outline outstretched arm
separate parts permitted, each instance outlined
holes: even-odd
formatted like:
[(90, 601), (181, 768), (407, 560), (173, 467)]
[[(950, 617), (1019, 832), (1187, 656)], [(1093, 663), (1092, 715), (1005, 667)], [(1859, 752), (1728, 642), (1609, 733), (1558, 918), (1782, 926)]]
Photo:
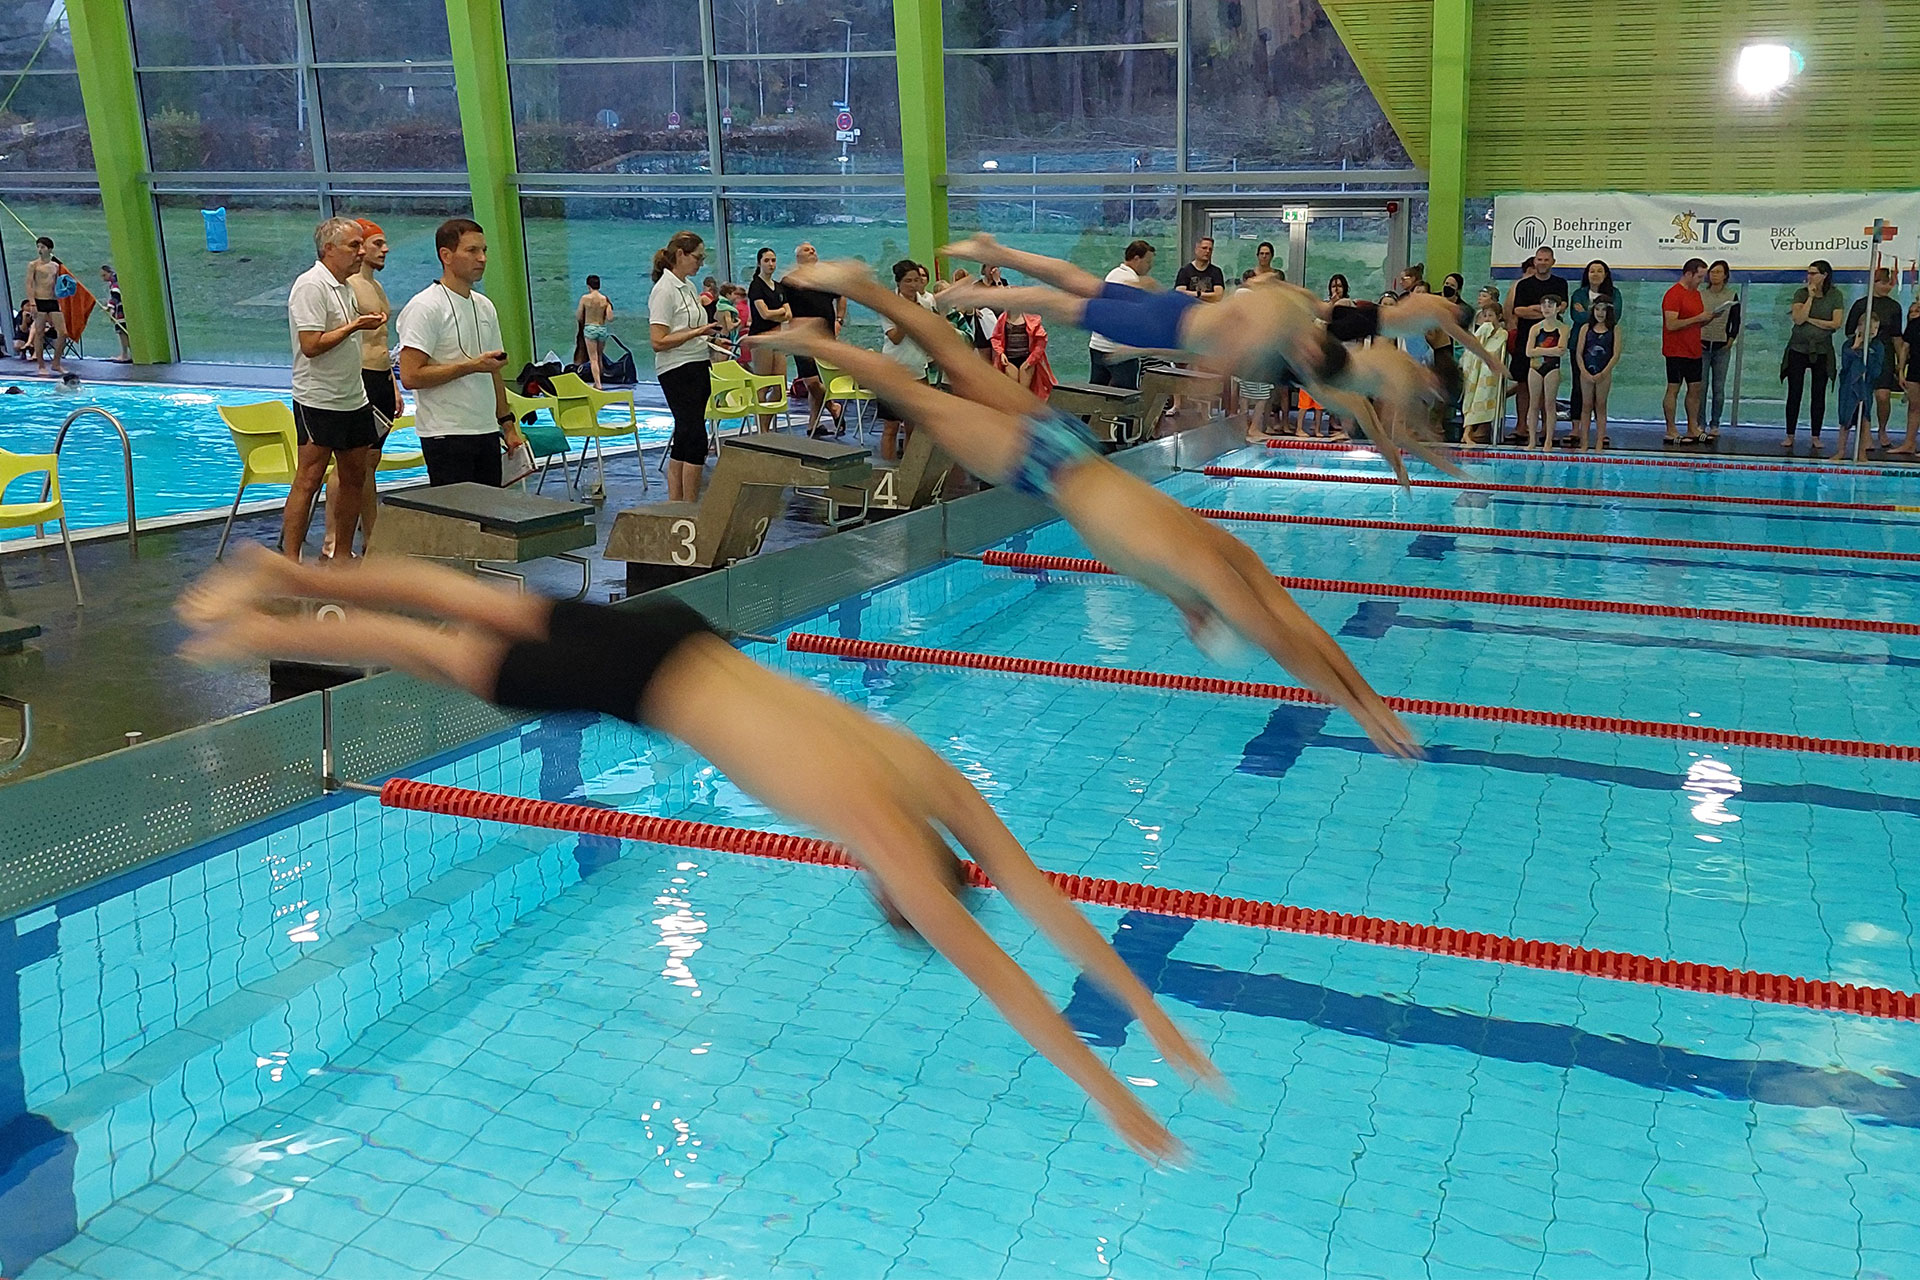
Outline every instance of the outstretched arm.
[(989, 234), (982, 232), (944, 247), (940, 256), (976, 262), (982, 265), (1009, 268), (1083, 298), (1099, 296), (1104, 281), (1068, 261), (1012, 248), (1002, 244)]
[(1496, 358), (1474, 334), (1450, 318), (1442, 321), (1441, 329), (1484, 363), (1493, 372), (1498, 376), (1504, 372)]

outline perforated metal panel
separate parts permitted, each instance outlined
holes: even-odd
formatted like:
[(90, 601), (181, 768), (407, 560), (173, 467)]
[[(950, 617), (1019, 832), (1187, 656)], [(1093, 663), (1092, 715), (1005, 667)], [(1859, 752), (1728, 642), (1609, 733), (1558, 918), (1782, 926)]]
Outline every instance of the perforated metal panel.
[(388, 673), (338, 687), (333, 693), (334, 770), (340, 779), (361, 780), (383, 777), (527, 718), (503, 711), (465, 693), (396, 673)]
[(307, 696), (71, 765), (0, 788), (0, 919), (94, 882), (215, 837), (320, 795), (321, 712), (318, 695)]

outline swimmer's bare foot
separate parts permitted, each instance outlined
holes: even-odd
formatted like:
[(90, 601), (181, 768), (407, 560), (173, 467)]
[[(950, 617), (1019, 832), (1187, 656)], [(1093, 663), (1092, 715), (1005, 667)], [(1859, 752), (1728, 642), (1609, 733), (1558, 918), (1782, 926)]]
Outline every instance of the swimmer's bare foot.
[[(876, 284), (876, 280), (872, 270), (867, 264), (856, 259), (842, 259), (799, 265), (789, 272), (787, 278), (802, 287), (835, 293), (842, 293), (859, 286)], [(757, 341), (764, 338), (764, 334), (755, 336)]]
[[(831, 334), (824, 322), (815, 318), (808, 317), (791, 322), (784, 328), (755, 335), (754, 342), (767, 347), (800, 355), (812, 355), (827, 348), (832, 342)], [(807, 268), (796, 268), (796, 273)], [(802, 287), (814, 287), (803, 283)]]
[(975, 262), (984, 266), (1004, 265), (1004, 247), (990, 233), (978, 232), (964, 239), (948, 244), (940, 250), (940, 256)]

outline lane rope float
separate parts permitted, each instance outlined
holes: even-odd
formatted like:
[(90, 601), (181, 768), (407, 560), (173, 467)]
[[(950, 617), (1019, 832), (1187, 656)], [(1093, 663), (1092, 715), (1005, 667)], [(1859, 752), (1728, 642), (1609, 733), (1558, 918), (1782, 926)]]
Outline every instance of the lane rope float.
[(1743, 506), (1907, 514), (1920, 513), (1920, 505), (1687, 493), (1667, 491), (1618, 490), (1589, 487), (1536, 485), (1413, 478), (1403, 481), (1391, 476), (1383, 476), (1210, 465), (1200, 469), (1203, 474), (1215, 479), (1252, 479), (1301, 483), (1321, 483), (1518, 494), (1591, 497), (1638, 501), (1664, 501)]
[[(859, 660), (899, 662), (1312, 705), (1334, 705), (1317, 693), (1300, 687), (1205, 676), (1195, 676), (878, 642), (794, 631), (786, 638), (789, 651)], [(1381, 699), (1392, 710), (1408, 714), (1698, 743), (1916, 763), (1920, 763), (1920, 746), (1713, 727), (1705, 724), (1665, 722), (1390, 696)]]
[[(1912, 636), (1920, 634), (1920, 624), (1878, 620), (1661, 605), (1624, 601), (1550, 596), (1276, 575), (1274, 579), (1289, 590), (1456, 602), (1649, 617)], [(984, 564), (1024, 571), (1047, 571), (1111, 575), (1117, 571), (1095, 559), (996, 550), (983, 551), (977, 558)]]
[(1760, 554), (1843, 558), (1867, 561), (1920, 562), (1920, 553), (1827, 547), (1792, 547), (1753, 543), (1713, 541), (1591, 533), (1319, 516), (1209, 508), (1191, 508), (1194, 514), (1209, 519), (1366, 530), (1589, 543), (1616, 546), (1640, 546)]
[[(1551, 454), (1513, 450), (1452, 448), (1451, 452), (1461, 462), (1491, 460), (1616, 465), (1691, 470), (1828, 475), (1868, 478), (1920, 479), (1920, 466), (1876, 467), (1847, 467), (1789, 463), (1719, 462), (1703, 458), (1662, 457), (1636, 457), (1617, 454), (1573, 455), (1562, 452)], [(1378, 456), (1377, 448), (1367, 443), (1268, 439), (1264, 448), (1320, 452), (1365, 452)]]
[[(1838, 983), (1429, 925), (1049, 871), (1042, 872), (1059, 891), (1075, 902), (1385, 946), (1447, 956), (1882, 1019), (1920, 1020), (1920, 997), (1887, 988)], [(389, 780), (378, 793), (385, 807), (745, 855), (852, 870), (859, 865), (844, 848), (821, 839), (644, 815), (566, 803), (506, 796), (398, 778)], [(994, 887), (976, 863), (964, 862), (970, 884), (982, 888)]]

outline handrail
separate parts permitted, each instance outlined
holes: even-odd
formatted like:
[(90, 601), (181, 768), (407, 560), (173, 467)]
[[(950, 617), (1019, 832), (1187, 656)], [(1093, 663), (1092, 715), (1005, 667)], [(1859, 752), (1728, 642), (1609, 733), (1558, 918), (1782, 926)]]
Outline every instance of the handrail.
[(23, 700), (0, 694), (0, 705), (16, 710), (20, 715), (21, 725), (19, 745), (10, 758), (0, 763), (0, 777), (13, 772), (23, 764), (32, 744), (32, 734), (33, 726), (31, 704)]
[[(51, 452), (58, 458), (70, 428), (78, 418), (91, 414), (105, 419), (118, 435), (122, 445), (127, 501), (127, 525), (130, 550), (137, 550), (137, 531), (133, 463), (130, 439), (122, 423), (114, 414), (98, 406), (89, 405), (77, 409), (69, 414), (59, 429)], [(40, 501), (45, 501), (51, 492), (52, 477), (50, 475), (44, 482)], [(44, 536), (44, 525), (36, 528), (38, 536)]]

